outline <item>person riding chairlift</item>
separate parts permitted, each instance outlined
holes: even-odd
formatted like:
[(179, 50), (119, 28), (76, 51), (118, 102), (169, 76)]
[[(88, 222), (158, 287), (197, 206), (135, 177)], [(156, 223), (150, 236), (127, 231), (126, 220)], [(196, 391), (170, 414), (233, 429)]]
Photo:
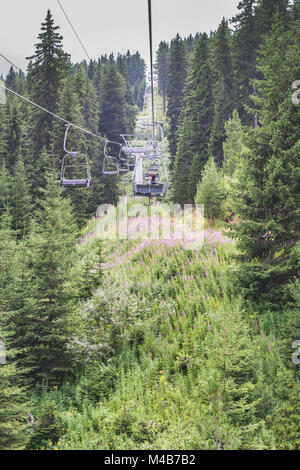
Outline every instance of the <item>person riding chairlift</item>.
[(153, 173), (149, 175), (149, 179), (148, 184), (155, 184), (155, 180), (157, 175)]

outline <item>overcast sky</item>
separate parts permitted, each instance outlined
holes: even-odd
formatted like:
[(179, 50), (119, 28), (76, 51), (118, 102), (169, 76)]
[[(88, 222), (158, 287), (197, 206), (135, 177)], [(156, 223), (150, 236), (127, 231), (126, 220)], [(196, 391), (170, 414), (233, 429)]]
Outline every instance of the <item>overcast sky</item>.
[[(149, 63), (147, 0), (60, 0), (88, 53), (93, 58), (98, 58), (101, 54), (113, 52), (125, 53), (129, 48), (131, 52), (139, 51), (147, 63)], [(51, 10), (56, 24), (60, 25), (65, 51), (71, 54), (72, 62), (80, 61), (86, 57), (81, 47), (58, 5), (57, 0), (16, 0), (14, 1), (1, 1), (0, 32), (0, 53), (6, 56), (14, 63), (25, 70), (27, 62), (24, 57), (32, 55), (41, 23), (45, 19), (47, 8)], [(216, 29), (223, 16), (229, 18), (236, 14), (239, 0), (152, 0), (153, 20), (153, 38), (155, 51), (161, 40), (170, 41), (178, 32), (182, 37), (199, 32), (209, 32)], [(0, 56), (0, 73), (7, 73), (9, 66)]]

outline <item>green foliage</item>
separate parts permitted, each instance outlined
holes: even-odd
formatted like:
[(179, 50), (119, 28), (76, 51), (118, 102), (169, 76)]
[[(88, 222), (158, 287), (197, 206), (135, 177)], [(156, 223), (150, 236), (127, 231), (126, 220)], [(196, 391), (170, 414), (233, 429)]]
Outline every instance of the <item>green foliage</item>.
[[(65, 74), (70, 72), (69, 58), (70, 56), (63, 51), (62, 42), (62, 37), (58, 31), (60, 26), (54, 26), (54, 20), (49, 9), (45, 19), (41, 27), (41, 32), (38, 36), (39, 41), (35, 46), (35, 53), (27, 59), (31, 61), (27, 79), (30, 97), (32, 100), (50, 111), (55, 114), (56, 109), (58, 93)], [(32, 126), (31, 133), (35, 148), (35, 155), (38, 155), (44, 146), (49, 147), (50, 141), (50, 135), (53, 123), (53, 117), (35, 108), (32, 111)]]
[(202, 170), (208, 158), (208, 146), (212, 121), (213, 119), (211, 73), (208, 61), (208, 39), (205, 33), (199, 40), (192, 59), (192, 67), (187, 79), (185, 90), (185, 98), (182, 111), (182, 118), (178, 130), (178, 138), (177, 153), (175, 159), (173, 175), (173, 184), (174, 200), (182, 204), (189, 202), (193, 202), (196, 194), (197, 183), (199, 182)]
[(42, 403), (35, 418), (33, 415), (33, 421), (31, 425), (31, 434), (30, 439), (27, 445), (27, 449), (34, 450), (38, 450), (48, 448), (54, 446), (58, 443), (59, 439), (66, 431), (66, 425), (65, 421), (61, 415), (57, 410), (55, 401), (50, 399), (46, 399)]
[(258, 32), (256, 25), (255, 8), (256, 0), (243, 0), (238, 3), (239, 14), (231, 20), (234, 25), (236, 30), (233, 39), (233, 64), (235, 101), (238, 113), (241, 118), (243, 124), (251, 125), (253, 120), (252, 116), (248, 114), (245, 108), (251, 104), (251, 95), (255, 93), (251, 79), (254, 79), (256, 74), (256, 51), (259, 43)]
[(234, 108), (233, 98), (234, 94), (233, 79), (232, 54), (231, 51), (231, 39), (227, 21), (223, 18), (214, 38), (214, 54), (213, 61), (216, 80), (214, 90), (214, 101), (215, 103), (213, 123), (211, 131), (210, 144), (209, 148), (211, 155), (213, 155), (219, 167), (223, 164), (223, 143), (225, 139), (225, 123), (231, 115)]
[(28, 427), (27, 422), (28, 416), (25, 404), (24, 405), (25, 397), (24, 390), (17, 384), (20, 378), (20, 374), (13, 363), (1, 364), (0, 362), (0, 450), (19, 450), (24, 448), (27, 439), (26, 430)]
[[(157, 449), (202, 450), (299, 449), (299, 371), (291, 361), (293, 341), (299, 338), (299, 219), (298, 200), (299, 108), (292, 103), (289, 84), (300, 78), (299, 47), (299, 0), (287, 10), (287, 0), (243, 0), (238, 4), (239, 14), (233, 21), (236, 30), (231, 32), (224, 18), (216, 33), (174, 38), (169, 45), (161, 41), (157, 55), (159, 99), (167, 109), (174, 200), (182, 203), (191, 202), (204, 203), (207, 219), (229, 219), (228, 205), (235, 213), (234, 241), (226, 237), (227, 225), (222, 232), (207, 226), (202, 247), (189, 252), (179, 240), (154, 240), (101, 241), (97, 236), (100, 220), (93, 217), (75, 242), (80, 228), (101, 202), (118, 202), (118, 179), (101, 177), (103, 145), (95, 139), (72, 128), (67, 147), (88, 154), (94, 185), (88, 190), (62, 190), (58, 183), (65, 125), (7, 95), (6, 105), (0, 105), (0, 338), (7, 348), (7, 362), (0, 365), (0, 449)], [(139, 53), (102, 56), (98, 60), (71, 65), (49, 10), (26, 75), (9, 70), (5, 84), (80, 126), (118, 141), (120, 133), (134, 131), (137, 109), (142, 109), (145, 89), (145, 64)], [(260, 126), (252, 131), (253, 114)]]
[(167, 95), (167, 116), (170, 122), (169, 133), (168, 137), (169, 141), (169, 149), (173, 158), (171, 161), (171, 170), (174, 163), (174, 157), (176, 153), (177, 139), (177, 130), (184, 94), (184, 86), (187, 72), (186, 68), (187, 68), (184, 43), (178, 34), (171, 42), (170, 47), (169, 73), (169, 77)]
[(257, 81), (258, 91), (257, 103), (261, 107), (260, 116), (261, 125), (258, 129), (249, 131), (246, 145), (250, 150), (243, 156), (234, 195), (236, 212), (241, 221), (234, 231), (237, 238), (243, 259), (246, 263), (241, 266), (241, 278), (243, 286), (257, 299), (260, 295), (278, 305), (282, 298), (282, 287), (299, 272), (299, 264), (295, 256), (299, 234), (299, 217), (298, 190), (299, 174), (297, 162), (299, 147), (297, 132), (299, 113), (299, 108), (292, 103), (290, 91), (286, 84), (299, 74), (299, 45), (297, 41), (287, 47), (287, 37), (284, 31), (284, 25), (280, 17), (276, 16), (272, 31), (261, 48), (261, 57), (259, 63), (259, 69), (263, 76), (262, 80)]
[(22, 342), (26, 352), (22, 362), (32, 369), (31, 378), (37, 381), (47, 380), (52, 381), (59, 381), (64, 374), (72, 369), (66, 348), (66, 342), (67, 332), (65, 328), (67, 312), (70, 301), (70, 294), (66, 289), (65, 283), (68, 278), (68, 270), (74, 261), (74, 245), (76, 233), (76, 226), (71, 207), (68, 200), (62, 198), (61, 191), (54, 175), (50, 173), (47, 177), (47, 186), (44, 192), (44, 199), (40, 202), (41, 208), (37, 215), (38, 223), (33, 224), (29, 242), (30, 251), (29, 264), (31, 272), (29, 297), (26, 303), (22, 318), (26, 318), (26, 335), (18, 340)]
[(203, 171), (201, 181), (198, 185), (197, 189), (197, 193), (195, 199), (196, 204), (204, 204), (205, 216), (210, 219), (220, 219), (224, 213), (225, 192), (224, 182), (221, 171), (217, 167), (212, 157), (210, 157)]
[(225, 123), (226, 139), (223, 145), (224, 157), (224, 161), (223, 173), (234, 178), (235, 172), (244, 153), (248, 150), (244, 143), (245, 138), (244, 135), (244, 130), (239, 117), (237, 110), (234, 110), (232, 118)]
[(299, 406), (300, 400), (300, 389), (299, 383), (294, 385), (289, 394), (287, 399), (277, 412), (277, 418), (274, 424), (274, 430), (276, 443), (279, 450), (300, 450), (300, 444), (299, 432), (300, 418), (299, 419), (300, 412)]
[(169, 56), (169, 45), (165, 41), (161, 41), (156, 55), (156, 64), (155, 64), (158, 77), (158, 91), (163, 98), (163, 116), (166, 112), (166, 102), (168, 86), (168, 78)]

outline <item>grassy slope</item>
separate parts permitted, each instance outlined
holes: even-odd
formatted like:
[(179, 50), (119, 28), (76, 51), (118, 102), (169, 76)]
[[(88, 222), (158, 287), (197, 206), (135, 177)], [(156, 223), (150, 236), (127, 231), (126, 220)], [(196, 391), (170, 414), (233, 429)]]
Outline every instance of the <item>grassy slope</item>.
[[(42, 449), (260, 449), (276, 448), (272, 422), (282, 401), (287, 401), (286, 390), (291, 388), (293, 378), (282, 342), (273, 335), (281, 328), (274, 324), (272, 312), (264, 312), (270, 326), (264, 329), (255, 309), (246, 306), (236, 289), (234, 274), (237, 267), (235, 259), (236, 249), (234, 243), (219, 231), (208, 228), (205, 233), (205, 242), (201, 250), (191, 252), (184, 250), (181, 244), (168, 241), (139, 241), (105, 242), (103, 267), (105, 275), (103, 284), (84, 305), (80, 305), (71, 319), (72, 343), (79, 359), (86, 361), (87, 368), (74, 384), (66, 382), (62, 387), (38, 394), (36, 401), (39, 410), (50, 401), (56, 410), (57, 416), (52, 439), (46, 417), (46, 437), (42, 442)], [(79, 248), (82, 259), (93, 260), (98, 221), (95, 219), (89, 223)], [(125, 176), (123, 190), (130, 195), (130, 179)], [(150, 113), (148, 101), (140, 118), (144, 119)], [(132, 234), (134, 230), (134, 216), (131, 221)], [(158, 119), (163, 120), (159, 105)], [(287, 438), (284, 429), (283, 442)], [(40, 440), (35, 443), (40, 448)]]
[[(56, 449), (205, 449), (274, 448), (272, 433), (268, 429), (264, 417), (279, 401), (273, 383), (282, 372), (279, 342), (273, 337), (268, 337), (258, 330), (253, 330), (254, 320), (246, 315), (232, 278), (235, 267), (235, 245), (220, 232), (209, 229), (205, 233), (204, 247), (197, 251), (186, 251), (179, 243), (159, 240), (106, 243), (105, 277), (103, 285), (80, 310), (81, 340), (92, 351), (96, 344), (96, 351), (85, 375), (80, 378), (76, 386), (64, 385), (62, 389), (50, 391), (65, 422), (65, 430)], [(90, 257), (93, 251), (93, 236), (88, 236), (81, 249), (86, 250), (90, 245)], [(90, 234), (95, 228), (95, 220), (89, 227)], [(44, 446), (51, 448), (51, 442)]]

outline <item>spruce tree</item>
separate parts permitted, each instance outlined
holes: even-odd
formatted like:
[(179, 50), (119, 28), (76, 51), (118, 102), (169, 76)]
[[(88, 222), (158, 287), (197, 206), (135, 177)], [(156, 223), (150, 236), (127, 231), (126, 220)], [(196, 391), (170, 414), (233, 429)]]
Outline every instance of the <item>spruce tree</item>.
[(224, 162), (223, 173), (230, 177), (233, 177), (239, 165), (242, 155), (248, 150), (245, 144), (245, 131), (243, 127), (237, 110), (234, 110), (232, 118), (225, 123), (226, 139), (223, 145), (224, 158)]
[(206, 218), (211, 219), (217, 219), (222, 217), (224, 207), (225, 191), (221, 170), (218, 169), (216, 164), (212, 156), (208, 160), (204, 168), (201, 176), (201, 180), (197, 187), (197, 191), (195, 199), (195, 204), (204, 204), (204, 213)]
[[(16, 300), (16, 288), (19, 278), (19, 267), (16, 255), (17, 250), (17, 246), (14, 233), (11, 227), (11, 217), (8, 210), (0, 217), (0, 342), (0, 354), (1, 358), (0, 365), (0, 450), (6, 450), (23, 449), (26, 439), (27, 417), (26, 410), (24, 388), (21, 384), (24, 378), (22, 374), (24, 371), (21, 367), (17, 367), (17, 356), (20, 352), (16, 346), (14, 339), (16, 332), (15, 326), (12, 320), (12, 310), (14, 309)], [(5, 348), (5, 355), (3, 358), (3, 344)]]
[(240, 271), (240, 278), (247, 294), (255, 298), (260, 298), (273, 302), (276, 309), (283, 299), (284, 285), (291, 279), (299, 274), (299, 257), (296, 252), (299, 241), (299, 137), (299, 106), (295, 106), (292, 101), (292, 91), (288, 84), (300, 77), (299, 41), (296, 36), (292, 45), (288, 46), (284, 20), (277, 14), (271, 31), (260, 50), (258, 69), (264, 79), (256, 81), (258, 92), (256, 102), (261, 107), (259, 118), (261, 126), (255, 130), (250, 130), (246, 144), (249, 150), (243, 157), (235, 197), (236, 203), (236, 211), (241, 221), (235, 230), (243, 262)]
[[(28, 73), (28, 81), (30, 97), (36, 103), (54, 113), (56, 110), (57, 99), (62, 80), (69, 71), (70, 73), (69, 55), (64, 53), (62, 45), (62, 37), (58, 32), (60, 26), (54, 26), (54, 21), (50, 10), (48, 10), (45, 21), (42, 23), (41, 32), (38, 37), (39, 42), (35, 46), (35, 52), (32, 56), (27, 58), (31, 61)], [(36, 157), (44, 146), (49, 149), (52, 128), (53, 126), (53, 116), (35, 108), (32, 111), (32, 136), (35, 146)]]
[(223, 143), (226, 137), (225, 130), (225, 123), (230, 117), (234, 108), (233, 97), (234, 97), (233, 76), (231, 50), (231, 37), (227, 22), (224, 17), (221, 23), (214, 38), (214, 65), (216, 77), (216, 82), (214, 92), (214, 99), (215, 103), (213, 125), (211, 130), (210, 147), (210, 152), (214, 157), (218, 165), (221, 166), (223, 162)]
[(12, 91), (17, 91), (16, 89), (17, 75), (15, 71), (13, 66), (11, 66), (9, 72), (6, 77), (5, 80), (5, 86), (8, 88), (14, 90)]
[(129, 77), (126, 61), (125, 57), (124, 57), (119, 54), (117, 58), (116, 65), (118, 70), (124, 78), (125, 84), (125, 98), (124, 117), (125, 123), (126, 121), (127, 130), (130, 134), (134, 132), (135, 124), (135, 120), (137, 112), (137, 108), (135, 106), (133, 92), (130, 82)]
[(171, 159), (170, 168), (173, 169), (178, 139), (177, 132), (181, 110), (182, 108), (184, 93), (184, 88), (187, 72), (186, 53), (184, 43), (178, 34), (171, 42), (170, 49), (169, 75), (168, 88), (168, 105), (167, 114), (170, 124), (168, 137), (169, 143), (169, 148), (171, 155)]
[(102, 87), (100, 99), (99, 131), (106, 135), (111, 140), (117, 141), (120, 140), (120, 134), (126, 133), (127, 128), (127, 124), (124, 118), (125, 116), (125, 110), (126, 102), (125, 98), (126, 88), (124, 79), (114, 64), (109, 64), (106, 68), (102, 82)]
[(256, 51), (258, 44), (257, 34), (255, 24), (255, 14), (254, 7), (257, 0), (244, 0), (239, 2), (238, 7), (240, 13), (231, 20), (235, 27), (235, 33), (233, 37), (233, 71), (234, 75), (235, 101), (238, 112), (243, 124), (253, 124), (253, 117), (247, 113), (245, 106), (249, 107), (252, 102), (250, 97), (255, 92), (251, 80), (255, 79), (256, 71)]
[(26, 334), (23, 345), (27, 349), (23, 365), (32, 370), (31, 377), (36, 381), (58, 382), (68, 373), (72, 373), (72, 367), (67, 347), (67, 338), (66, 323), (69, 312), (70, 300), (72, 293), (66, 289), (66, 283), (70, 269), (74, 261), (75, 251), (75, 242), (77, 231), (72, 208), (68, 199), (62, 197), (62, 190), (59, 185), (56, 175), (50, 172), (47, 176), (47, 184), (43, 198), (40, 202), (41, 209), (37, 213), (37, 222), (33, 224), (29, 245), (31, 253), (29, 263), (32, 274), (30, 285), (30, 296), (24, 308), (23, 318), (27, 325)]
[(165, 41), (161, 41), (158, 50), (156, 54), (156, 64), (155, 64), (158, 80), (158, 93), (162, 96), (163, 100), (163, 115), (167, 114), (166, 113), (166, 104), (168, 85), (168, 77), (169, 55), (169, 45)]
[(185, 89), (185, 97), (183, 106), (181, 122), (178, 131), (178, 143), (173, 174), (173, 179), (174, 197), (175, 201), (183, 204), (189, 202), (193, 202), (196, 194), (196, 188), (201, 176), (202, 171), (208, 158), (208, 146), (213, 117), (212, 90), (212, 80), (208, 56), (208, 38), (206, 34), (203, 34), (198, 43), (192, 61), (191, 70), (187, 78), (187, 83)]
[(258, 0), (258, 3), (256, 7), (255, 14), (256, 31), (259, 44), (263, 41), (265, 35), (271, 31), (273, 22), (274, 14), (277, 13), (281, 16), (285, 29), (287, 29), (289, 16), (288, 13), (288, 8), (289, 0)]

